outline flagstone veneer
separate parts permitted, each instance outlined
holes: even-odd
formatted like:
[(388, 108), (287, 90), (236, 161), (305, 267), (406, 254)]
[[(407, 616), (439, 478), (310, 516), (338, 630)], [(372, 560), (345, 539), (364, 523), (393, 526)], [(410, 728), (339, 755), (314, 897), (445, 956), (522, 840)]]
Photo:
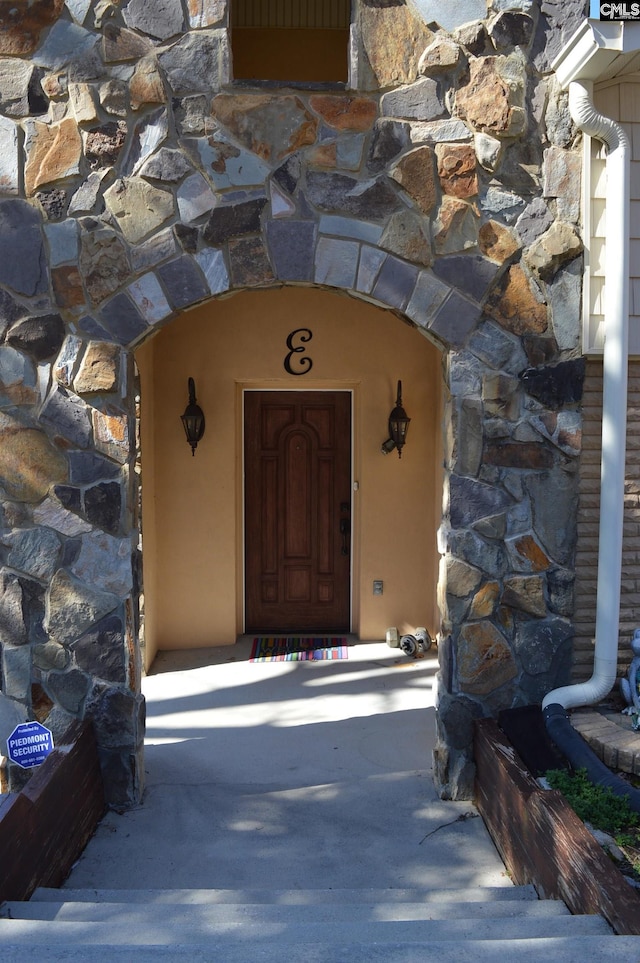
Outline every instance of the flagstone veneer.
[[(36, 715), (59, 735), (72, 718), (93, 718), (111, 804), (133, 805), (142, 793), (144, 712), (135, 629), (138, 595), (133, 348), (181, 310), (228, 291), (293, 282), (332, 287), (398, 312), (442, 349), (445, 386), (444, 508), (439, 537), (441, 630), (436, 778), (443, 796), (462, 798), (473, 792), (472, 719), (533, 699), (567, 678), (571, 647), (577, 461), (581, 445), (580, 404), (584, 367), (574, 356), (579, 340), (580, 255), (579, 214), (580, 154), (566, 106), (548, 66), (575, 21), (575, 4), (558, 1), (451, 4), (355, 2), (351, 58), (352, 90), (231, 86), (228, 9), (225, 0), (165, 0), (161, 3), (36, 0), (28, 5), (0, 2), (0, 601), (2, 702), (12, 718)], [(10, 767), (16, 789), (27, 776)]]

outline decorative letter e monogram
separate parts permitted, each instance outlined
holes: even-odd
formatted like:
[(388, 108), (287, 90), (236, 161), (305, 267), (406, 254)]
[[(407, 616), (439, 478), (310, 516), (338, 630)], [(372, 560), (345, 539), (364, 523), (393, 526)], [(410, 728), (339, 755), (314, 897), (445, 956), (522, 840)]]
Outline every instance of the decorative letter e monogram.
[(297, 370), (292, 369), (292, 360), (294, 355), (304, 353), (305, 349), (304, 345), (311, 340), (313, 336), (311, 331), (306, 328), (301, 328), (295, 330), (288, 335), (286, 342), (287, 346), (290, 350), (284, 361), (284, 368), (289, 374), (298, 376), (309, 372), (313, 365), (313, 361), (307, 356), (299, 359), (297, 363)]

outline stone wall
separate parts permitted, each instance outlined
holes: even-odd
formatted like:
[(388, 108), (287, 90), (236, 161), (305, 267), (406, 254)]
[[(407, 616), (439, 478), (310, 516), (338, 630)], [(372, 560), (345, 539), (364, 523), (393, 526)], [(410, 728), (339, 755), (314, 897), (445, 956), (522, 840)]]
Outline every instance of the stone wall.
[(436, 776), (443, 796), (464, 797), (472, 790), (471, 720), (509, 705), (534, 701), (568, 676), (571, 656), (576, 503), (584, 363), (579, 355), (580, 242), (580, 153), (565, 101), (550, 72), (550, 62), (585, 10), (583, 0), (493, 0), (485, 18), (445, 31), (425, 22), (412, 2), (355, 2), (350, 91), (233, 87), (225, 0), (35, 0), (29, 6), (0, 2), (0, 405), (2, 701), (12, 710), (41, 719), (58, 732), (74, 717), (93, 718), (112, 805), (130, 805), (141, 795), (143, 719), (136, 619), (139, 576), (135, 478), (135, 397), (131, 350), (162, 324), (196, 302), (239, 289), (291, 283), (333, 287), (397, 311), (442, 348), (447, 398), (444, 511), (440, 534), (442, 631)]

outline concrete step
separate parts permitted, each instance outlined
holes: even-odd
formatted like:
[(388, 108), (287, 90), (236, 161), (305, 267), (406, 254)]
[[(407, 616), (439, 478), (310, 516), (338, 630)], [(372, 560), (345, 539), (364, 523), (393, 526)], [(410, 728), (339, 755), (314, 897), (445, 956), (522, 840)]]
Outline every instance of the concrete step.
[(260, 922), (248, 922), (234, 915), (225, 920), (212, 921), (160, 922), (147, 920), (136, 915), (133, 920), (121, 918), (110, 922), (16, 919), (0, 919), (0, 944), (26, 942), (30, 944), (67, 945), (90, 942), (96, 945), (122, 944), (143, 945), (185, 945), (220, 940), (260, 945), (266, 941), (287, 945), (309, 942), (370, 942), (385, 943), (410, 942), (424, 944), (434, 941), (454, 941), (462, 947), (464, 941), (531, 939), (611, 934), (611, 930), (603, 919), (597, 916), (565, 916), (542, 918), (465, 919), (346, 922), (307, 922), (302, 913), (294, 922), (280, 922), (266, 918)]
[(105, 922), (157, 924), (228, 924), (232, 921), (244, 924), (282, 923), (295, 924), (304, 918), (305, 924), (333, 922), (372, 922), (443, 919), (545, 919), (571, 915), (563, 902), (547, 900), (542, 901), (450, 902), (363, 902), (325, 903), (321, 901), (300, 905), (287, 904), (215, 903), (168, 904), (133, 902), (56, 902), (55, 901), (7, 902), (0, 906), (0, 918), (52, 921)]
[(275, 889), (256, 888), (236, 889), (97, 889), (37, 888), (30, 901), (111, 902), (131, 902), (168, 904), (231, 903), (310, 905), (320, 903), (368, 902), (373, 903), (396, 902), (489, 902), (521, 900), (539, 901), (533, 885), (515, 886), (509, 883), (503, 886), (489, 887), (447, 888), (445, 883), (442, 888), (387, 888)]
[[(542, 959), (556, 963), (583, 963), (586, 959), (601, 963), (635, 963), (640, 957), (640, 937), (571, 936), (539, 939), (471, 940), (463, 944), (453, 941), (436, 941), (425, 944), (402, 942), (380, 944), (371, 940), (337, 943), (301, 941), (295, 948), (295, 963), (460, 963), (461, 957), (474, 963), (494, 963), (498, 959), (511, 963), (539, 963)], [(110, 944), (96, 945), (91, 941), (74, 945), (57, 945), (48, 947), (44, 956), (42, 946), (2, 940), (2, 963), (80, 963), (166, 963), (282, 963), (282, 944), (269, 942), (257, 944), (245, 941), (232, 944), (227, 941), (209, 940), (202, 943), (144, 946), (136, 944)]]

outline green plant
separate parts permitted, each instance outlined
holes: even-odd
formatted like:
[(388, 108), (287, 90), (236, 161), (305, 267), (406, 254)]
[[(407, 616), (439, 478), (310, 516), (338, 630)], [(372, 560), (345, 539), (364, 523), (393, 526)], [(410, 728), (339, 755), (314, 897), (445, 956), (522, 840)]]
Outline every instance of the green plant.
[(616, 859), (617, 864), (624, 874), (633, 877), (640, 882), (640, 815), (629, 808), (628, 798), (615, 795), (611, 789), (594, 785), (588, 779), (586, 770), (582, 769), (572, 773), (561, 770), (548, 771), (546, 775), (548, 784), (562, 793), (576, 813), (583, 821), (610, 834), (614, 839), (622, 854), (622, 860)]
[(635, 839), (637, 834), (633, 831), (640, 829), (640, 816), (629, 808), (628, 797), (616, 796), (609, 787), (598, 786), (589, 781), (585, 768), (571, 773), (563, 770), (550, 770), (546, 775), (549, 785), (563, 794), (578, 816), (585, 822), (614, 836), (619, 845), (623, 845), (623, 837)]

